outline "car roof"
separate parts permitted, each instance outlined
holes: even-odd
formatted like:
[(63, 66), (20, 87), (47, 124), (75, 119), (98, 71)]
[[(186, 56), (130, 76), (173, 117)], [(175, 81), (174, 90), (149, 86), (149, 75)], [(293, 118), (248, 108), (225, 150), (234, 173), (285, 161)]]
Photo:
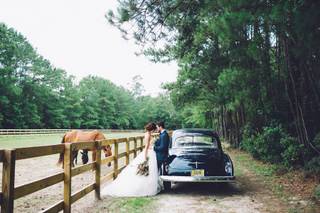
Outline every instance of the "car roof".
[(173, 134), (174, 136), (186, 134), (186, 135), (193, 134), (202, 134), (210, 136), (217, 136), (217, 133), (212, 129), (196, 128), (186, 128), (182, 129), (179, 129), (174, 131)]

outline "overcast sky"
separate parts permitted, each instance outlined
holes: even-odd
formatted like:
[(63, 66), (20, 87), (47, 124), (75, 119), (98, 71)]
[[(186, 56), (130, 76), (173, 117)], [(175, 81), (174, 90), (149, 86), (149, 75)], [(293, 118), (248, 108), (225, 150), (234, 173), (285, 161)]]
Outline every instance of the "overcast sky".
[(139, 75), (143, 78), (142, 82), (147, 94), (155, 95), (161, 91), (160, 87), (161, 83), (175, 81), (177, 74), (177, 65), (174, 63), (169, 64), (153, 63), (143, 56), (137, 56), (133, 53), (139, 49), (132, 41), (127, 41), (122, 38), (120, 32), (109, 24), (103, 15), (110, 9), (115, 9), (117, 6), (117, 0), (10, 0), (0, 0), (0, 21), (22, 33), (39, 53), (47, 59), (56, 67), (62, 68), (79, 79), (90, 74), (100, 76), (110, 80), (116, 84), (121, 85), (128, 88), (128, 84), (132, 81), (133, 76)]

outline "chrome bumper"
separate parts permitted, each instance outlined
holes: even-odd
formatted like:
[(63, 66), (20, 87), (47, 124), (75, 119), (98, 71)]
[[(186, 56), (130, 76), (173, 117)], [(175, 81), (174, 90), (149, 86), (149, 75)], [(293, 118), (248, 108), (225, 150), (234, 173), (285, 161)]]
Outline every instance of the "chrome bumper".
[(179, 182), (235, 182), (235, 176), (160, 176), (160, 178), (162, 181)]

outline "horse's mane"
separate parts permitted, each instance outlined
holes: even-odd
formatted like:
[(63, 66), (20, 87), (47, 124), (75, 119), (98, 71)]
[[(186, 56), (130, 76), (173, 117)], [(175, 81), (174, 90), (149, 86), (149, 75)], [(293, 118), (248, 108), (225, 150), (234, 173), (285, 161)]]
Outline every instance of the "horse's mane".
[(101, 131), (96, 130), (95, 129), (96, 133), (94, 140), (101, 140), (106, 139), (104, 135)]

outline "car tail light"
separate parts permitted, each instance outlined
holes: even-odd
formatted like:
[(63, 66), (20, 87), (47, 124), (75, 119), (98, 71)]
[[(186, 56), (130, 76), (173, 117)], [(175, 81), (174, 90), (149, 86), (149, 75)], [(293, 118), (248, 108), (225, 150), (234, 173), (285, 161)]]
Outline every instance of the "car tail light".
[(225, 167), (225, 171), (227, 174), (232, 175), (232, 166), (230, 162), (226, 162)]

